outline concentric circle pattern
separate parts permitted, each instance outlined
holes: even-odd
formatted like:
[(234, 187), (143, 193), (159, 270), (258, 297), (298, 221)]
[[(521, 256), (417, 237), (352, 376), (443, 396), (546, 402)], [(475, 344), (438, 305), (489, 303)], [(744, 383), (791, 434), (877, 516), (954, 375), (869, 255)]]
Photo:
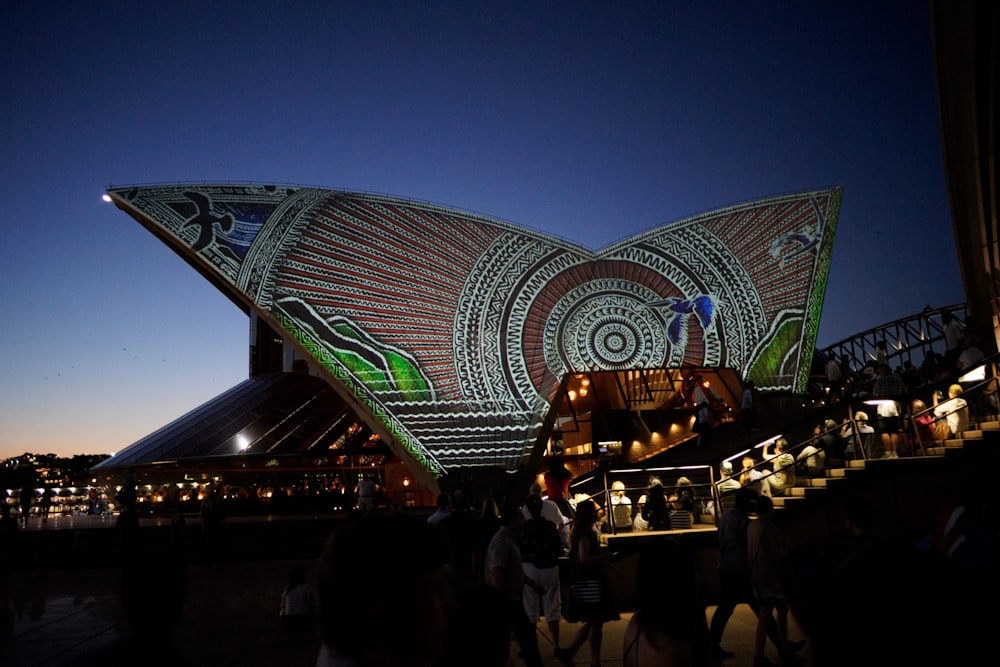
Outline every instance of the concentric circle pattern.
[(546, 352), (547, 362), (555, 374), (567, 367), (579, 370), (614, 370), (630, 368), (646, 368), (661, 365), (667, 354), (667, 344), (662, 320), (651, 310), (644, 307), (645, 303), (656, 298), (656, 294), (643, 285), (618, 279), (594, 280), (568, 292), (553, 310), (549, 328), (555, 335), (550, 339)]

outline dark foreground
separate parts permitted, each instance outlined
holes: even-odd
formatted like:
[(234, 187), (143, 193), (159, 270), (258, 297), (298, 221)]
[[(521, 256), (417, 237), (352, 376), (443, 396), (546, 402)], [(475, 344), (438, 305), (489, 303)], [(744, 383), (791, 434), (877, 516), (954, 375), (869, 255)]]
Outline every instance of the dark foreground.
[[(121, 605), (121, 572), (115, 563), (89, 563), (81, 568), (49, 553), (8, 572), (6, 580), (0, 583), (0, 665), (15, 667), (39, 665), (71, 665), (75, 667), (128, 665), (181, 667), (191, 665), (252, 667), (278, 665), (314, 665), (320, 643), (311, 631), (284, 631), (278, 623), (278, 604), (293, 565), (304, 565), (311, 581), (315, 579), (315, 559), (319, 552), (307, 529), (303, 545), (285, 545), (278, 553), (261, 548), (261, 557), (250, 560), (235, 553), (213, 568), (200, 561), (185, 565), (186, 588), (181, 619), (167, 644), (153, 645), (136, 641)], [(739, 607), (727, 627), (724, 645), (738, 655), (724, 663), (727, 667), (752, 665), (754, 619), (746, 607)], [(622, 614), (622, 620), (605, 625), (602, 664), (606, 667), (622, 664), (622, 640), (629, 614)], [(57, 527), (52, 520), (44, 529), (36, 521), (18, 536), (30, 543), (42, 533), (57, 545), (71, 537), (52, 534), (70, 527)], [(240, 531), (270, 539), (275, 528), (262, 518), (240, 527)], [(547, 665), (556, 665), (544, 621), (538, 624), (540, 646)], [(262, 557), (297, 550), (316, 552), (291, 558)], [(111, 521), (85, 529), (113, 533)], [(562, 633), (567, 639), (578, 627), (564, 622)], [(147, 601), (149, 613), (155, 615), (160, 602), (154, 598)], [(578, 664), (588, 664), (589, 652), (585, 649), (577, 656)], [(319, 529), (323, 520), (304, 518)], [(802, 636), (793, 628), (793, 637)], [(89, 533), (99, 540), (100, 533)]]

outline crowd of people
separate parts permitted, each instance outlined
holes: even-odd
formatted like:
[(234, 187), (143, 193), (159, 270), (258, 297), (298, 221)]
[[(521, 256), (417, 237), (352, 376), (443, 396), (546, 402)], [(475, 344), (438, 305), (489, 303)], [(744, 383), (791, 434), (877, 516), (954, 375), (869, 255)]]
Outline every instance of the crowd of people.
[[(881, 601), (877, 608), (893, 615), (886, 627), (899, 628), (905, 619), (922, 620), (905, 610), (912, 603), (917, 614), (931, 610), (931, 605), (959, 599), (971, 576), (996, 576), (982, 565), (982, 541), (969, 548), (958, 571), (944, 561), (955, 558), (949, 531), (972, 536), (951, 507), (925, 546), (895, 544), (878, 536), (869, 502), (850, 497), (843, 508), (843, 536), (824, 552), (809, 552), (808, 559), (789, 549), (782, 524), (773, 520), (773, 502), (749, 488), (740, 486), (719, 524), (716, 609), (708, 614), (705, 585), (691, 547), (665, 535), (644, 539), (634, 551), (634, 569), (620, 568), (621, 562), (602, 545), (597, 529), (599, 508), (591, 499), (578, 503), (570, 525), (568, 549), (560, 536), (560, 526), (544, 517), (547, 500), (533, 487), (521, 502), (501, 504), (495, 530), (484, 545), (467, 550), (457, 542), (482, 540), (479, 513), (453, 498), (447, 515), (433, 522), (399, 514), (368, 514), (344, 524), (330, 539), (319, 564), (318, 605), (323, 644), (317, 667), (510, 665), (515, 651), (528, 667), (541, 666), (543, 652), (564, 665), (576, 665), (578, 656), (600, 665), (606, 624), (621, 619), (613, 590), (635, 589), (637, 604), (624, 629), (620, 658), (626, 667), (654, 665), (717, 666), (734, 655), (723, 647), (727, 625), (737, 605), (748, 604), (757, 618), (752, 652), (755, 667), (773, 666), (766, 649), (770, 641), (781, 665), (797, 665), (806, 640), (794, 641), (788, 632), (792, 614), (813, 645), (813, 665), (838, 664), (850, 656), (867, 665), (865, 651), (881, 660), (890, 655), (924, 656), (969, 655), (972, 649), (923, 644), (916, 650), (898, 635), (886, 635), (876, 623), (855, 624), (856, 617), (870, 621), (872, 615), (858, 608), (858, 579), (871, 584), (874, 560), (890, 554), (907, 573), (914, 562), (923, 568), (919, 598), (910, 601), (894, 588), (897, 598)], [(967, 625), (946, 620), (950, 640), (967, 642), (975, 631), (974, 610), (949, 608), (948, 616)], [(465, 577), (456, 557), (482, 558), (482, 570)]]
[[(574, 665), (578, 654), (587, 649), (592, 666), (600, 664), (604, 623), (620, 619), (608, 578), (616, 571), (611, 554), (600, 544), (598, 528), (601, 519), (597, 504), (591, 499), (571, 504), (559, 470), (562, 462), (554, 462), (545, 488), (534, 483), (520, 502), (484, 501), (482, 511), (469, 508), (463, 490), (439, 497), (436, 510), (423, 521), (399, 514), (368, 513), (348, 522), (332, 536), (321, 559), (318, 592), (323, 646), (316, 664), (321, 667), (374, 667), (378, 665), (510, 665), (512, 637), (516, 641), (520, 659), (530, 667), (543, 665), (536, 625), (541, 617), (545, 623), (550, 654), (563, 665)], [(400, 557), (399, 544), (405, 545), (407, 565), (404, 571), (389, 562)], [(564, 621), (578, 625), (568, 638), (559, 631)], [(359, 619), (379, 618), (378, 631)], [(347, 610), (340, 602), (345, 599), (357, 601)], [(384, 542), (392, 535), (395, 548)], [(407, 626), (397, 637), (396, 627)]]

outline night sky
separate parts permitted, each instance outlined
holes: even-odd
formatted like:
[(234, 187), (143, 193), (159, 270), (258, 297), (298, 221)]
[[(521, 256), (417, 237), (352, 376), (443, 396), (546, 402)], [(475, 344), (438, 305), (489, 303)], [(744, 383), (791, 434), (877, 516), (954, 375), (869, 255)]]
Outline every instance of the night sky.
[(561, 237), (595, 250), (661, 224), (735, 203), (806, 189), (843, 186), (844, 196), (818, 342), (820, 347), (923, 308), (963, 302), (942, 164), (928, 7), (924, 2), (270, 2), (59, 2), (11, 0), (0, 4), (0, 97), (3, 109), (0, 299), (6, 323), (0, 334), (0, 459), (26, 452), (67, 454), (117, 451), (248, 377), (248, 317), (132, 218), (100, 200), (106, 186), (163, 182), (244, 181), (311, 185), (383, 193), (478, 212)]

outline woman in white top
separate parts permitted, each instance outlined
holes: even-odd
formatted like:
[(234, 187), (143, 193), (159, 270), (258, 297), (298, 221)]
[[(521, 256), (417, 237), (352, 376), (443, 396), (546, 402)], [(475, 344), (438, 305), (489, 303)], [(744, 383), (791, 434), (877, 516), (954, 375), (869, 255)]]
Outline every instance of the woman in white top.
[(948, 390), (949, 400), (939, 404), (936, 392), (934, 396), (934, 413), (936, 417), (946, 419), (950, 431), (953, 436), (968, 429), (969, 416), (967, 403), (961, 396), (963, 390), (959, 384), (951, 384)]
[(773, 460), (772, 473), (764, 477), (769, 486), (771, 496), (779, 496), (784, 494), (786, 489), (795, 485), (795, 457), (786, 451), (788, 444), (784, 438), (778, 438), (774, 443), (775, 451), (772, 455), (768, 450), (769, 445), (765, 445), (762, 452), (764, 460)]

